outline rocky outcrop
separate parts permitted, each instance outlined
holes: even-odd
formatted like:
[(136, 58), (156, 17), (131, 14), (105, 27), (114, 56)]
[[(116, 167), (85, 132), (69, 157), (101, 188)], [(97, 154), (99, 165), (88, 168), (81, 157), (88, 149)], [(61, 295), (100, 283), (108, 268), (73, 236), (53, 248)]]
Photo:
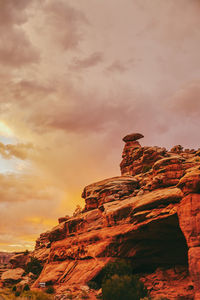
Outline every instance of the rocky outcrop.
[(87, 211), (92, 209), (101, 208), (101, 206), (105, 203), (118, 200), (123, 200), (131, 196), (135, 196), (135, 190), (138, 190), (140, 186), (138, 180), (134, 178), (131, 176), (117, 176), (119, 177), (115, 177), (104, 180), (90, 185), (85, 187), (82, 196), (85, 200), (85, 210)]
[(47, 232), (40, 234), (39, 238), (36, 240), (35, 249), (32, 254), (32, 256), (36, 257), (43, 265), (47, 260), (49, 255), (51, 242), (49, 238), (50, 232), (51, 231), (47, 231)]
[(23, 252), (17, 253), (11, 257), (9, 261), (11, 265), (11, 268), (14, 269), (18, 268), (22, 268), (24, 269), (28, 261), (30, 256), (29, 257), (29, 252), (27, 251), (28, 252)]
[(10, 284), (14, 284), (19, 282), (20, 280), (21, 282), (22, 277), (24, 274), (24, 270), (21, 268), (15, 268), (17, 269), (12, 269), (8, 270), (2, 274), (1, 279), (4, 285)]
[(10, 259), (14, 254), (15, 253), (7, 252), (0, 252), (0, 265), (8, 264)]
[(168, 156), (167, 152), (165, 148), (155, 147), (141, 147), (141, 145), (136, 141), (129, 141), (125, 143), (125, 144), (122, 155), (122, 161), (120, 165), (122, 175), (129, 175), (133, 176), (141, 173), (145, 173), (148, 172), (156, 161)]
[(184, 194), (183, 198), (179, 207), (178, 211), (180, 226), (185, 236), (189, 250), (188, 252), (189, 266), (190, 274), (193, 281), (196, 293), (195, 299), (200, 299), (200, 167), (189, 170), (186, 174), (180, 181), (178, 185), (182, 190)]
[(53, 284), (58, 293), (84, 286), (91, 280), (95, 281), (100, 277), (103, 266), (110, 261), (122, 258), (127, 259), (144, 282), (152, 297), (161, 296), (172, 300), (179, 299), (200, 299), (200, 225), (199, 221), (200, 211), (200, 164), (199, 153), (194, 150), (185, 150), (179, 145), (168, 151), (164, 148), (156, 147), (142, 147), (137, 140), (143, 136), (139, 134), (132, 134), (124, 137), (125, 146), (123, 151), (121, 167), (122, 175), (104, 180), (85, 187), (82, 196), (85, 200), (85, 209), (78, 215), (70, 218), (66, 217), (61, 218), (58, 225), (51, 230), (41, 235), (37, 241), (34, 253), (44, 264), (43, 272), (33, 286), (37, 288), (40, 281)]

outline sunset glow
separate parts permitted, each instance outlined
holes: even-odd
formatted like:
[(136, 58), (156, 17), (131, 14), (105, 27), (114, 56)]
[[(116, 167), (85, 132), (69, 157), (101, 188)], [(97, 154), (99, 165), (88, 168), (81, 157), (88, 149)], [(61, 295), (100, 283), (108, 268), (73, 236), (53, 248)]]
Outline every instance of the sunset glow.
[(11, 128), (9, 128), (7, 124), (6, 124), (2, 121), (0, 121), (0, 136), (7, 137), (11, 137), (13, 136), (13, 132), (12, 132)]
[(131, 132), (141, 132), (144, 136), (141, 145), (157, 145), (169, 148), (179, 143), (186, 148), (199, 148), (200, 72), (200, 17), (200, 2), (195, 0), (157, 0), (153, 1), (115, 0), (45, 0), (5, 0), (0, 2), (0, 38), (0, 107), (1, 111), (0, 134), (1, 171), (0, 176), (0, 250), (33, 249), (36, 237), (50, 228), (57, 225), (59, 216), (72, 215), (77, 204), (85, 206), (81, 195), (83, 188), (90, 183), (109, 177), (120, 175), (119, 165), (123, 146), (122, 137)]

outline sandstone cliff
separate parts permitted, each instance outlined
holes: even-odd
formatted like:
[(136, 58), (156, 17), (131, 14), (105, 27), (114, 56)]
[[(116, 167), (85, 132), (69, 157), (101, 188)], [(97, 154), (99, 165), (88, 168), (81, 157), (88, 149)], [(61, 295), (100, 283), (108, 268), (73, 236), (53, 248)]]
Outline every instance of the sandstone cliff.
[(142, 147), (137, 140), (144, 137), (140, 134), (131, 134), (124, 138), (125, 145), (122, 156), (121, 169), (121, 176), (103, 180), (85, 187), (82, 196), (85, 200), (85, 207), (82, 213), (75, 217), (59, 219), (59, 224), (51, 230), (40, 235), (36, 243), (34, 255), (44, 263), (43, 271), (32, 287), (38, 287), (39, 281), (53, 284), (58, 293), (85, 285), (91, 280), (98, 280), (103, 267), (108, 261), (123, 258), (128, 260), (133, 266), (135, 273), (138, 273), (148, 289), (151, 296), (165, 296), (169, 299), (200, 299), (200, 184), (200, 151), (190, 150), (184, 150), (179, 144), (168, 151), (164, 148), (156, 147)]

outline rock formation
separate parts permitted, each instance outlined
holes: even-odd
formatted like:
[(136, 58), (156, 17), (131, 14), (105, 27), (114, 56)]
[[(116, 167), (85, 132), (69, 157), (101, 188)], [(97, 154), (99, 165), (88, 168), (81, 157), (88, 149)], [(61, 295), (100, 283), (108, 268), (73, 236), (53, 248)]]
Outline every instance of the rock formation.
[(171, 299), (200, 299), (200, 184), (200, 164), (199, 151), (191, 150), (184, 150), (180, 145), (173, 147), (169, 152), (165, 148), (155, 147), (142, 147), (137, 140), (143, 136), (137, 133), (126, 136), (123, 140), (125, 144), (122, 156), (121, 169), (121, 176), (107, 179), (87, 186), (84, 190), (82, 196), (85, 200), (85, 208), (78, 216), (69, 218), (65, 217), (59, 219), (59, 224), (51, 230), (39, 236), (34, 253), (45, 265), (40, 276), (32, 288), (37, 288), (40, 281), (53, 284), (58, 293), (63, 293), (67, 290), (84, 286), (91, 280), (98, 281), (103, 266), (110, 261), (124, 258), (132, 264), (134, 271), (140, 275), (141, 279), (147, 287), (151, 296), (162, 296)]

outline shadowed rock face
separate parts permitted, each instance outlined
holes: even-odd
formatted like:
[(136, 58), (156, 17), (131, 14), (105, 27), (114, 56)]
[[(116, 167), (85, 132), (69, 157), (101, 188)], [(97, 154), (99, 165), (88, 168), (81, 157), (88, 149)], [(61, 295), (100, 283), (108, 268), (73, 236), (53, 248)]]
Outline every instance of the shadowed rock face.
[(37, 287), (39, 282), (52, 282), (58, 292), (63, 292), (67, 289), (77, 288), (91, 280), (95, 280), (100, 276), (103, 266), (110, 261), (122, 258), (127, 259), (133, 266), (135, 273), (139, 273), (152, 296), (162, 296), (171, 299), (200, 299), (200, 237), (199, 223), (200, 211), (200, 166), (199, 151), (184, 151), (180, 145), (174, 147), (169, 153), (165, 148), (153, 147), (143, 147), (135, 140), (129, 136), (125, 141), (121, 166), (122, 175), (97, 182), (85, 187), (82, 196), (85, 200), (85, 207), (81, 214), (75, 217), (59, 219), (59, 224), (51, 230), (41, 235), (37, 241), (34, 255), (44, 261), (45, 265), (40, 276), (32, 287)]

